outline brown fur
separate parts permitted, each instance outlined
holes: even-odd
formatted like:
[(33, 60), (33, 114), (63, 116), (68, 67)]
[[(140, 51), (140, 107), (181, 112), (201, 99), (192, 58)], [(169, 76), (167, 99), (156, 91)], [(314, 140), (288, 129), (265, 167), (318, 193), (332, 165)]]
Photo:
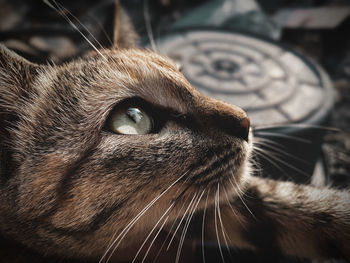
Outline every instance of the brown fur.
[[(6, 203), (1, 221), (2, 231), (28, 246), (35, 248), (39, 246), (51, 254), (72, 254), (100, 257), (113, 233), (121, 228), (159, 192), (188, 170), (189, 180), (204, 172), (207, 165), (203, 158), (203, 153), (212, 159), (212, 164), (229, 153), (233, 156), (221, 169), (234, 171), (244, 163), (246, 147), (241, 140), (231, 135), (234, 131), (219, 123), (231, 116), (231, 128), (245, 114), (240, 110), (204, 97), (193, 89), (175, 67), (164, 58), (152, 52), (135, 49), (105, 52), (108, 57), (108, 61), (97, 55), (57, 67), (40, 67), (38, 76), (29, 85), (35, 95), (27, 97), (20, 108), (10, 106), (6, 109), (16, 116), (16, 121), (10, 124), (8, 136), (5, 140), (12, 152), (13, 173), (4, 175), (9, 178), (3, 183), (2, 199)], [(141, 136), (125, 136), (115, 135), (103, 130), (107, 115), (118, 102), (134, 96), (142, 98), (158, 108), (170, 112), (167, 121), (160, 133)], [(186, 195), (203, 188), (201, 181), (205, 178), (198, 178), (189, 189)], [(146, 217), (142, 222), (142, 231), (150, 229), (155, 222), (153, 218)], [(212, 176), (220, 172), (219, 168), (204, 177)], [(166, 206), (173, 197), (169, 196), (163, 201)], [(3, 89), (24, 88), (2, 85)], [(75, 240), (74, 233), (79, 233), (80, 243)], [(28, 226), (22, 226), (21, 220), (27, 220)], [(204, 127), (210, 127), (205, 133), (192, 130), (202, 131)], [(184, 121), (183, 117), (190, 118), (191, 122)], [(14, 76), (4, 68), (10, 78)], [(210, 154), (211, 149), (216, 150), (215, 155)], [(221, 139), (215, 139), (219, 132)], [(215, 185), (216, 178), (211, 184)]]
[[(232, 241), (231, 245), (250, 248), (263, 253), (296, 255), (309, 258), (350, 258), (350, 228), (350, 211), (349, 206), (350, 196), (348, 191), (340, 191), (326, 188), (320, 189), (304, 185), (298, 185), (288, 182), (281, 182), (260, 178), (252, 177), (245, 191), (244, 206), (240, 199), (235, 197), (230, 201), (231, 205), (224, 201), (222, 205), (221, 210), (224, 215), (224, 225)], [(239, 218), (232, 221), (238, 214)], [(248, 212), (248, 207), (253, 213)]]
[[(219, 196), (223, 223), (230, 238), (230, 244), (252, 249), (310, 257), (349, 257), (350, 213), (347, 204), (350, 193), (327, 189), (323, 190), (251, 177), (249, 160), (252, 147), (252, 137), (246, 138), (249, 120), (241, 109), (204, 96), (193, 89), (171, 60), (154, 52), (133, 47), (120, 49), (113, 48), (89, 55), (60, 66), (33, 65), (2, 46), (0, 50), (0, 110), (1, 120), (0, 231), (8, 247), (22, 249), (27, 256), (2, 252), (3, 258), (24, 262), (30, 257), (50, 262), (56, 260), (44, 256), (99, 261), (111, 240), (153, 199), (180, 177), (185, 176), (177, 183), (141, 217), (120, 245), (120, 250), (136, 252), (131, 248), (139, 246), (164, 212), (172, 205), (165, 228), (170, 231), (172, 222), (177, 221), (190, 212), (180, 208), (189, 206), (191, 199), (198, 202), (197, 211), (205, 209), (204, 193), (208, 194), (207, 240), (215, 240), (212, 209), (215, 201), (214, 195), (220, 185), (222, 191)], [(147, 104), (155, 118), (161, 122), (158, 131), (145, 135), (121, 135), (112, 133), (106, 124), (115, 107), (131, 100), (135, 103)], [(134, 39), (128, 40), (118, 23), (115, 39), (119, 47), (133, 45)], [(241, 192), (254, 217), (250, 214), (237, 195)], [(118, 260), (124, 259), (122, 253), (117, 251), (113, 259)], [(191, 198), (202, 194), (202, 200)], [(229, 182), (234, 178), (235, 186)], [(230, 202), (225, 199), (225, 191)]]

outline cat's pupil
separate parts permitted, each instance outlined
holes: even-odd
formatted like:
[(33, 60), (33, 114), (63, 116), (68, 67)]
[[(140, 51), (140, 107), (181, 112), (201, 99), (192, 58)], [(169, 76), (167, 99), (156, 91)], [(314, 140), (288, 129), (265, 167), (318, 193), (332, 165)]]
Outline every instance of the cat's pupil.
[(130, 119), (136, 123), (139, 123), (143, 117), (143, 116), (140, 110), (136, 108), (129, 108), (126, 113)]
[(150, 115), (148, 115), (145, 111), (140, 108), (132, 107), (127, 108), (121, 107), (113, 112), (109, 125), (111, 131), (118, 134), (127, 134), (132, 135), (130, 134), (139, 135), (151, 133), (153, 121)]

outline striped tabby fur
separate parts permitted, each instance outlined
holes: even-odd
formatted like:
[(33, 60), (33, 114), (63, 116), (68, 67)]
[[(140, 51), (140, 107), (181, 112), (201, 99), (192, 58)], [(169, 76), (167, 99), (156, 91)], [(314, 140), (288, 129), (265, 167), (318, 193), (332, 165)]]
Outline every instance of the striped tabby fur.
[[(107, 250), (105, 261), (112, 254), (111, 261), (132, 260), (143, 241), (155, 226), (153, 236), (162, 224), (165, 230), (180, 237), (181, 232), (175, 233), (176, 223), (193, 215), (194, 225), (201, 225), (205, 210), (205, 240), (251, 249), (264, 253), (285, 254), (311, 258), (350, 258), (350, 192), (314, 187), (253, 177), (250, 168), (253, 137), (246, 138), (250, 122), (240, 108), (204, 96), (193, 89), (171, 60), (154, 52), (134, 47), (134, 36), (129, 25), (126, 32), (118, 21), (114, 48), (91, 54), (60, 66), (34, 65), (1, 45), (0, 53), (0, 232), (2, 236), (0, 256), (2, 262), (59, 262), (63, 259), (98, 262)], [(157, 131), (149, 134), (132, 136), (115, 134), (106, 129), (109, 114), (119, 105), (130, 102), (147, 106), (159, 123)], [(123, 240), (119, 236), (149, 203), (151, 207), (132, 226)], [(117, 241), (108, 249), (111, 240)], [(217, 232), (216, 226), (226, 230)]]

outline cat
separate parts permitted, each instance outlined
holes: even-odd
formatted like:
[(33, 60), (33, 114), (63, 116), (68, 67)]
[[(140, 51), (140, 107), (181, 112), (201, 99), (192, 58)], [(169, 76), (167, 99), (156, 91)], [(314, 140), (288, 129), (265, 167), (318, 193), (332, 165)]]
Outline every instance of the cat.
[[(164, 243), (157, 241), (156, 236), (169, 240), (172, 236), (180, 249), (185, 239), (184, 249), (191, 249), (191, 242), (197, 238), (224, 245), (249, 249), (263, 254), (286, 255), (309, 258), (337, 258), (350, 259), (350, 191), (315, 187), (271, 180), (253, 176), (251, 160), (253, 141), (249, 118), (242, 109), (202, 95), (191, 86), (172, 60), (153, 51), (137, 48), (132, 27), (118, 8), (115, 23), (114, 46), (109, 49), (98, 50), (63, 65), (38, 65), (28, 61), (1, 45), (0, 50), (0, 228), (2, 246), (0, 256), (2, 262), (62, 262), (62, 260), (91, 262), (153, 260)], [(189, 258), (180, 258), (180, 250), (166, 259), (172, 262), (179, 260), (190, 262)], [(192, 219), (191, 227), (186, 237), (185, 232)]]

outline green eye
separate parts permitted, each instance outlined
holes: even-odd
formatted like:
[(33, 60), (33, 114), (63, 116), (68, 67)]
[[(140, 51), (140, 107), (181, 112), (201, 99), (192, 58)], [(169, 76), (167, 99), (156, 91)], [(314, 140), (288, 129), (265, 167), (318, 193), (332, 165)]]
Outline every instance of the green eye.
[(148, 114), (142, 110), (138, 108), (134, 107), (128, 108), (123, 108), (114, 112), (111, 118), (111, 130), (116, 133), (122, 134), (126, 134), (130, 135), (132, 134), (137, 135), (141, 135), (150, 133), (152, 129), (152, 121)]

